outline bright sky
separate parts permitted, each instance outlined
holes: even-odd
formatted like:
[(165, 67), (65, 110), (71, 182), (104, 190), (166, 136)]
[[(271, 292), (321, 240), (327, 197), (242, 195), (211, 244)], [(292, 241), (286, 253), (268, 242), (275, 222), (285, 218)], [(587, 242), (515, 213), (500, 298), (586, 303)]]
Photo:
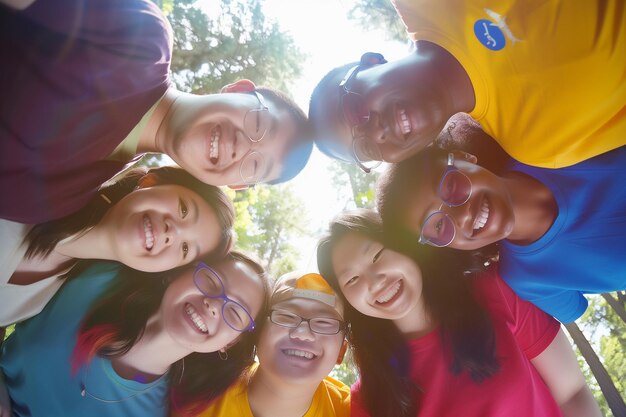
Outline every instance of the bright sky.
[[(397, 42), (386, 41), (383, 33), (375, 31), (365, 32), (351, 21), (347, 19), (347, 12), (353, 4), (353, 0), (265, 0), (265, 15), (276, 20), (284, 31), (290, 32), (296, 43), (309, 57), (305, 63), (303, 77), (295, 83), (297, 87), (290, 91), (296, 102), (307, 112), (309, 97), (318, 81), (332, 68), (358, 60), (363, 52), (372, 51), (383, 53), (388, 60), (407, 55), (408, 45)], [(310, 161), (304, 170), (291, 182), (304, 202), (311, 221), (310, 228), (315, 236), (297, 244), (301, 254), (300, 269), (317, 270), (315, 255), (317, 236), (327, 228), (328, 223), (333, 216), (349, 205), (351, 199), (349, 190), (341, 190), (333, 186), (328, 171), (329, 159), (315, 149)]]

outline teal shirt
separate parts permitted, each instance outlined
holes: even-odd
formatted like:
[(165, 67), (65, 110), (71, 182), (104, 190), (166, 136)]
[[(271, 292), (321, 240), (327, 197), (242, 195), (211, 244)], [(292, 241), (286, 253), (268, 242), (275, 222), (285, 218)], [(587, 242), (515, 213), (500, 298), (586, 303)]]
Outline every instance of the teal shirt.
[(65, 284), (40, 314), (17, 325), (13, 334), (3, 343), (0, 358), (0, 365), (12, 404), (13, 415), (21, 417), (71, 417), (146, 416), (155, 417), (167, 415), (167, 375), (149, 384), (123, 379), (114, 371), (109, 360), (97, 357), (89, 364), (82, 367), (75, 376), (71, 374), (70, 364), (79, 326), (89, 308), (115, 281), (119, 268), (118, 264), (101, 262), (83, 271), (80, 276)]

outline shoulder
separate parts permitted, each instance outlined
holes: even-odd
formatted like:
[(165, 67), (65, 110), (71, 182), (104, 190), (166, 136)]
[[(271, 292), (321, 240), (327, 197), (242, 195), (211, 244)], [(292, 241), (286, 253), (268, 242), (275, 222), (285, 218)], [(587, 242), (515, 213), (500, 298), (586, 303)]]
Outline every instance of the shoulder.
[(328, 376), (319, 384), (318, 393), (322, 388), (325, 392), (327, 394), (321, 397), (315, 396), (318, 398), (326, 398), (334, 411), (334, 415), (337, 417), (346, 417), (350, 415), (350, 387), (339, 381), (329, 376)]

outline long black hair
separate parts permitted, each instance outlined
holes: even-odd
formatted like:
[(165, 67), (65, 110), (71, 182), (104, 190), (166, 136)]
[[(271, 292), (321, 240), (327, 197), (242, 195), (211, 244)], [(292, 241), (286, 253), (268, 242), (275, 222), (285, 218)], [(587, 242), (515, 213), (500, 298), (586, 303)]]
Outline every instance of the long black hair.
[(222, 235), (217, 248), (212, 251), (216, 258), (224, 255), (231, 245), (232, 241), (234, 218), (234, 209), (232, 203), (226, 194), (217, 187), (203, 183), (182, 169), (177, 167), (166, 166), (148, 169), (144, 168), (137, 168), (131, 169), (103, 185), (95, 196), (82, 208), (76, 212), (61, 218), (36, 225), (29, 231), (24, 240), (27, 247), (25, 258), (31, 258), (37, 256), (47, 257), (60, 241), (68, 237), (84, 232), (99, 223), (109, 209), (136, 188), (144, 176), (148, 174), (154, 175), (155, 185), (175, 184), (185, 187), (193, 191), (206, 201), (215, 212), (219, 223)]
[[(169, 283), (174, 278), (193, 266), (188, 265), (175, 270), (156, 274), (136, 271), (123, 266), (109, 292), (99, 299), (85, 316), (78, 333), (78, 339), (72, 357), (72, 368), (74, 372), (95, 355), (111, 358), (118, 357), (129, 351), (142, 336), (149, 318), (157, 312)], [(169, 383), (170, 407), (184, 414), (193, 415), (207, 406), (209, 402), (223, 394), (244, 372), (254, 362), (255, 348), (258, 337), (258, 329), (251, 332), (243, 332), (234, 345), (228, 348), (228, 360), (221, 360), (218, 352), (204, 353), (193, 353), (171, 365)], [(245, 262), (263, 281), (262, 307), (256, 317), (266, 317), (269, 303), (269, 281), (263, 267), (255, 260), (240, 252), (231, 251), (223, 260)], [(92, 261), (81, 261), (81, 267), (75, 268), (68, 280), (72, 279)]]
[(364, 406), (372, 417), (392, 417), (415, 416), (419, 408), (420, 389), (410, 380), (410, 358), (405, 338), (392, 321), (366, 316), (350, 305), (341, 291), (331, 262), (333, 249), (337, 242), (348, 233), (357, 233), (382, 243), (387, 248), (410, 257), (421, 268), (425, 309), (439, 326), (441, 338), (447, 351), (442, 353), (450, 357), (450, 371), (456, 375), (467, 371), (472, 379), (478, 382), (496, 373), (499, 369), (495, 346), (495, 334), (490, 320), (486, 312), (473, 296), (468, 275), (481, 268), (467, 252), (415, 244), (409, 236), (384, 231), (380, 217), (375, 211), (362, 209), (339, 214), (330, 224), (329, 233), (320, 240), (317, 251), (318, 267), (320, 272), (342, 298), (346, 307), (346, 318), (352, 324), (348, 337), (361, 378), (361, 398)]

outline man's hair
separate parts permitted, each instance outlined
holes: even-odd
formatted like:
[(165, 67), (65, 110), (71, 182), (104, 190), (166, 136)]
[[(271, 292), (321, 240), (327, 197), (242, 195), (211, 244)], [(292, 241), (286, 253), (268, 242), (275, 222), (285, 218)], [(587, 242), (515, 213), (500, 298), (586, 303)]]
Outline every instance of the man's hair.
[(271, 87), (261, 86), (255, 90), (274, 103), (283, 110), (287, 111), (294, 120), (296, 127), (296, 131), (293, 143), (288, 150), (283, 162), (283, 168), (279, 178), (268, 182), (268, 184), (276, 184), (288, 181), (297, 175), (305, 166), (311, 154), (313, 148), (313, 144), (310, 123), (304, 111), (289, 97), (284, 93)]
[(313, 91), (310, 98), (309, 107), (309, 118), (312, 128), (312, 132), (316, 145), (321, 152), (330, 157), (344, 159), (339, 156), (337, 149), (337, 138), (333, 137), (329, 137), (330, 132), (326, 129), (326, 122), (321, 114), (322, 103), (327, 94), (337, 94), (339, 83), (341, 79), (336, 79), (344, 74), (352, 67), (359, 64), (359, 62), (353, 62), (335, 68), (330, 71), (322, 78)]

